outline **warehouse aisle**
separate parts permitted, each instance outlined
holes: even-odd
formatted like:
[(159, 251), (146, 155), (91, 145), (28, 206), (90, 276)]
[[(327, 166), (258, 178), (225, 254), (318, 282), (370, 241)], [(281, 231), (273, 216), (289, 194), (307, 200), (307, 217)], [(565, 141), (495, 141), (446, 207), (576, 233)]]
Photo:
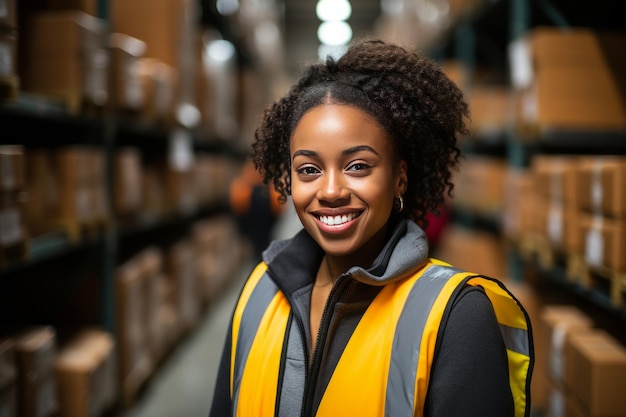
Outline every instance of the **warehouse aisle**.
[[(178, 345), (140, 395), (135, 406), (119, 413), (116, 417), (207, 417), (209, 412), (217, 369), (230, 315), (243, 282), (253, 267), (252, 259), (244, 263), (232, 283), (207, 311), (199, 326)], [(292, 236), (301, 226), (289, 203), (287, 209), (275, 227), (274, 238), (278, 239)]]
[(243, 263), (241, 272), (232, 283), (207, 311), (199, 326), (177, 346), (139, 396), (136, 405), (120, 413), (117, 417), (207, 417), (212, 397), (215, 376), (228, 323), (229, 317), (245, 275), (251, 268), (251, 261)]

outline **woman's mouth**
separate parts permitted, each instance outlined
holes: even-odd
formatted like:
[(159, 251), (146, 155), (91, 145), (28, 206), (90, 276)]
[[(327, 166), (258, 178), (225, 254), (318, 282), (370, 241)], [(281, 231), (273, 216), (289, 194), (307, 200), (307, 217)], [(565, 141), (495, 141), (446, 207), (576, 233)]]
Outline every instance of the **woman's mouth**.
[(332, 216), (320, 215), (316, 215), (317, 219), (322, 223), (328, 226), (338, 226), (349, 222), (360, 216), (362, 214), (362, 210), (357, 212), (354, 212), (345, 214)]

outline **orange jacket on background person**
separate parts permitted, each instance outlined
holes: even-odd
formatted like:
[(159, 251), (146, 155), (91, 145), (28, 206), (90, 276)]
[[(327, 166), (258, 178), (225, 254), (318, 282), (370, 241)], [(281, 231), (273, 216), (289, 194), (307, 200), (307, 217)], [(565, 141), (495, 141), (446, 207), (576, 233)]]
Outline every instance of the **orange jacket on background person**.
[(273, 186), (266, 187), (263, 183), (263, 179), (261, 175), (255, 168), (251, 162), (246, 162), (243, 166), (240, 174), (231, 181), (229, 192), (229, 205), (234, 214), (239, 215), (244, 215), (250, 212), (251, 208), (251, 199), (254, 187), (265, 187), (269, 194), (270, 209), (273, 215), (277, 217), (281, 214), (284, 207), (278, 200), (279, 195), (275, 190)]

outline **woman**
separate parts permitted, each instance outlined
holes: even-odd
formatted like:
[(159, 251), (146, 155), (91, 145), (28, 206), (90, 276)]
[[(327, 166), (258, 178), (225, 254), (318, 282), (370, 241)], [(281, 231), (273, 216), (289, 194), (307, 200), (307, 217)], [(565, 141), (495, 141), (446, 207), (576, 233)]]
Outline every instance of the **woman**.
[(498, 280), (458, 270), (428, 256), (428, 243), (422, 227), (428, 212), (437, 212), (452, 189), (451, 171), (459, 165), (458, 136), (467, 133), (468, 108), (461, 92), (433, 62), (415, 53), (379, 40), (357, 42), (340, 58), (311, 66), (289, 93), (266, 110), (252, 147), (252, 158), (267, 184), (272, 184), (285, 202), (289, 194), (303, 229), (291, 239), (272, 242), (244, 286), (234, 312), (218, 375), (210, 416), (498, 416), (520, 416), (529, 415), (529, 389), (533, 358), (532, 338), (529, 319), (522, 307)]

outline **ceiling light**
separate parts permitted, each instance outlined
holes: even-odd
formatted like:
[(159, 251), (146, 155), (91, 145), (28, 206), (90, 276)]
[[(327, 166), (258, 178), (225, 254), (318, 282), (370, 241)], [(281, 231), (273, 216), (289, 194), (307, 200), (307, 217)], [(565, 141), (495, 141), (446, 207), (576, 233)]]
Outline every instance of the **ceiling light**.
[(316, 13), (319, 20), (323, 22), (334, 21), (344, 21), (350, 18), (352, 10), (351, 3), (347, 0), (319, 0), (316, 6)]
[(352, 28), (347, 22), (341, 21), (333, 21), (331, 22), (322, 22), (318, 28), (317, 35), (320, 42), (327, 45), (336, 46), (345, 45), (349, 43), (352, 38)]

